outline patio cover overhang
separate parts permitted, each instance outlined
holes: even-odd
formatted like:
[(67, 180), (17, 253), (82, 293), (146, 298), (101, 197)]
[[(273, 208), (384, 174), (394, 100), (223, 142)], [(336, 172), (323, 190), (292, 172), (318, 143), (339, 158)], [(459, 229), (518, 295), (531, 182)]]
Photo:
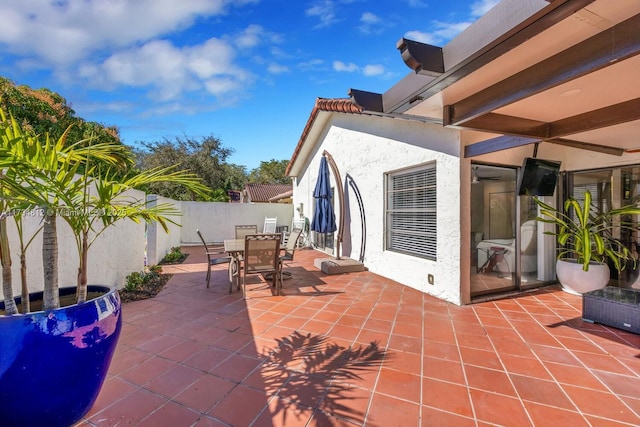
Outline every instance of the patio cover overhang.
[[(465, 146), (464, 157), (472, 157), (520, 146), (545, 142), (621, 156), (626, 152), (640, 151), (640, 48), (640, 2), (633, 0), (610, 1), (606, 0), (504, 0), (440, 51), (436, 49), (422, 48), (403, 39), (397, 44), (404, 60), (415, 72), (416, 77), (410, 76), (383, 95), (387, 111), (441, 119), (445, 126), (484, 132), (490, 135), (486, 140)], [(455, 57), (464, 49), (460, 42), (488, 32), (496, 32), (495, 28), (503, 28), (503, 32), (456, 63)], [(529, 16), (521, 16), (523, 3), (527, 3)], [(411, 90), (401, 88), (419, 81), (420, 85)], [(444, 64), (444, 72), (438, 73), (439, 63)], [(403, 96), (396, 95), (402, 89)]]

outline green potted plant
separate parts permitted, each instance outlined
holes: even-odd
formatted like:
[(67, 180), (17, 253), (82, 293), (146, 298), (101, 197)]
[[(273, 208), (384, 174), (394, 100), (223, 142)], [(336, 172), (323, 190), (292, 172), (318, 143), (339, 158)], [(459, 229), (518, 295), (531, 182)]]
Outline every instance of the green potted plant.
[(627, 220), (627, 216), (640, 214), (640, 208), (634, 205), (629, 205), (599, 213), (593, 205), (591, 193), (586, 190), (583, 203), (571, 196), (563, 203), (563, 211), (534, 198), (541, 216), (536, 218), (538, 221), (555, 225), (557, 230), (544, 233), (555, 236), (558, 247), (556, 274), (565, 291), (575, 294), (580, 294), (606, 286), (610, 278), (609, 262), (619, 271), (624, 270), (630, 261), (635, 269), (636, 259), (631, 251), (616, 236), (616, 232), (637, 230), (638, 226), (632, 221)]
[[(20, 213), (29, 210), (42, 213), (42, 229), (43, 291), (35, 295), (24, 295), (14, 301), (9, 272), (11, 261), (6, 228), (0, 222), (0, 252), (3, 269), (4, 308), (7, 316), (0, 317), (0, 407), (3, 421), (9, 425), (71, 425), (80, 419), (92, 406), (103, 382), (120, 333), (121, 323), (120, 299), (116, 289), (110, 286), (87, 286), (87, 256), (92, 243), (107, 229), (121, 219), (150, 222), (157, 221), (167, 230), (168, 216), (180, 214), (171, 204), (148, 206), (146, 202), (130, 195), (130, 190), (154, 182), (179, 182), (198, 194), (209, 192), (194, 175), (171, 168), (160, 168), (142, 172), (132, 171), (132, 155), (122, 144), (106, 143), (92, 144), (91, 139), (68, 144), (66, 132), (55, 142), (24, 133), (14, 119), (8, 119), (0, 112), (0, 180), (4, 207)], [(69, 226), (75, 238), (79, 259), (77, 282), (74, 287), (58, 288), (58, 256), (57, 237), (58, 217)], [(42, 300), (39, 311), (25, 312), (28, 304), (21, 304), (21, 299)], [(3, 211), (1, 219), (11, 215), (11, 211)], [(18, 306), (24, 311), (18, 315)]]

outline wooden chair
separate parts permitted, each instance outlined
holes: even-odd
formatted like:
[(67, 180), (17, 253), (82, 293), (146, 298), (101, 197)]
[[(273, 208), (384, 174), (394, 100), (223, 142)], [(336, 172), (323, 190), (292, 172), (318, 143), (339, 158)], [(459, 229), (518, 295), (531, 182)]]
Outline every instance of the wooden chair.
[(263, 233), (274, 233), (276, 232), (277, 222), (277, 217), (266, 217), (264, 222), (263, 229)]
[(206, 279), (207, 283), (207, 287), (208, 289), (210, 284), (211, 268), (212, 265), (217, 265), (230, 262), (231, 257), (227, 256), (217, 257), (212, 257), (215, 255), (220, 255), (224, 254), (224, 251), (218, 250), (219, 251), (210, 250), (198, 228), (197, 233), (202, 242), (204, 246), (208, 261), (208, 267)]
[(243, 298), (246, 299), (246, 275), (251, 274), (265, 273), (272, 275), (272, 286), (275, 290), (275, 295), (279, 295), (282, 279), (279, 273), (279, 266), (280, 244), (281, 234), (250, 234), (245, 236), (245, 247), (242, 264), (242, 280)]
[(236, 225), (235, 228), (235, 233), (236, 239), (244, 239), (247, 234), (257, 234), (257, 225)]

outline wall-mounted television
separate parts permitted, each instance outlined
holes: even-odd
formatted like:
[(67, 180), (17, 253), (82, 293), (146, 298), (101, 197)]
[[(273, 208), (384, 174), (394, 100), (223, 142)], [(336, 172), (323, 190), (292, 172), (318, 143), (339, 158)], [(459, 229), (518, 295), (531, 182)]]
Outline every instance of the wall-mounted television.
[(550, 196), (554, 193), (558, 178), (560, 169), (560, 162), (528, 157), (524, 160), (518, 179), (518, 194), (532, 196)]

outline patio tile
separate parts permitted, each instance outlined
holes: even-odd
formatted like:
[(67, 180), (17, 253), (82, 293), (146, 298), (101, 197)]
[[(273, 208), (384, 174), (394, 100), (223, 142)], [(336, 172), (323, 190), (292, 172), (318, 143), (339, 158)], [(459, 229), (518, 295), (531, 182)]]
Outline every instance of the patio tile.
[(464, 346), (459, 346), (462, 362), (466, 365), (473, 365), (493, 369), (502, 370), (503, 366), (500, 360), (494, 351), (486, 351)]
[(459, 384), (466, 384), (466, 380), (462, 368), (462, 363), (427, 356), (423, 358), (423, 376), (427, 378), (432, 378)]
[(640, 417), (631, 410), (616, 396), (609, 393), (587, 389), (567, 385), (563, 385), (563, 388), (571, 399), (582, 413), (620, 421), (633, 425), (640, 425)]
[(546, 425), (553, 419), (553, 426), (582, 427), (590, 427), (593, 425), (602, 425), (600, 424), (589, 424), (582, 415), (576, 412), (526, 401), (523, 403), (533, 422), (533, 425), (540, 426)]
[(412, 374), (383, 367), (380, 372), (378, 383), (375, 390), (376, 392), (406, 400), (415, 401), (419, 399), (420, 393), (420, 384), (421, 380), (419, 375)]
[(204, 413), (210, 409), (237, 385), (233, 382), (213, 375), (204, 375), (175, 396), (174, 400), (184, 406), (192, 408), (200, 413)]
[(260, 360), (244, 356), (238, 354), (234, 354), (210, 371), (213, 374), (239, 383), (262, 363)]
[(216, 418), (233, 426), (247, 426), (267, 407), (268, 401), (267, 397), (262, 393), (254, 389), (242, 385), (238, 385), (226, 395), (225, 399), (216, 404), (214, 408), (207, 413)]
[(180, 392), (206, 374), (202, 372), (189, 367), (178, 365), (172, 366), (172, 368), (151, 380), (145, 386), (147, 389), (167, 398), (171, 398)]
[(198, 420), (199, 414), (188, 408), (173, 402), (167, 402), (167, 403), (151, 414), (140, 422), (138, 426), (161, 427), (174, 427), (178, 425), (190, 425), (194, 423)]
[(480, 390), (471, 389), (470, 392), (471, 399), (473, 403), (474, 414), (478, 421), (483, 421), (494, 425), (519, 427), (532, 425), (530, 420), (520, 400), (516, 398)]
[(415, 403), (399, 399), (389, 396), (383, 394), (375, 393), (372, 399), (371, 405), (366, 419), (367, 423), (376, 426), (417, 426), (419, 421), (420, 413), (420, 406)]
[(167, 400), (151, 392), (144, 389), (139, 389), (100, 412), (89, 418), (90, 423), (96, 426), (137, 425), (141, 420), (165, 404)]
[(104, 386), (92, 410), (77, 426), (145, 425), (244, 426), (280, 425), (335, 426), (517, 426), (538, 425), (599, 426), (640, 425), (640, 336), (581, 320), (581, 299), (551, 286), (511, 298), (457, 307), (368, 272), (327, 276), (313, 267), (313, 259), (324, 254), (311, 250), (297, 250), (294, 277), (284, 282), (284, 296), (274, 298), (260, 276), (253, 277), (251, 299), (243, 300), (240, 291), (229, 294), (224, 265), (213, 269), (212, 287), (205, 287), (206, 264), (199, 247), (188, 248), (190, 266), (176, 267), (171, 280), (157, 298), (123, 305), (123, 332)]
[(500, 353), (500, 359), (505, 368), (508, 373), (520, 375), (539, 379), (552, 380), (551, 376), (548, 372), (544, 365), (535, 358), (529, 357), (523, 357)]
[(575, 410), (575, 406), (569, 401), (561, 388), (554, 381), (550, 381), (534, 378), (518, 375), (509, 375), (520, 399), (527, 401), (533, 401), (540, 404), (559, 408), (567, 410)]
[(473, 417), (463, 417), (459, 415), (450, 413), (442, 410), (426, 406), (423, 406), (422, 411), (422, 425), (428, 426), (451, 427), (475, 427), (477, 424)]
[(504, 371), (489, 369), (465, 364), (464, 369), (469, 387), (490, 392), (503, 394), (509, 396), (515, 396), (516, 394), (509, 378)]
[(143, 362), (120, 374), (120, 377), (138, 385), (144, 385), (153, 379), (174, 367), (174, 363), (170, 360), (158, 357), (155, 357), (148, 359)]
[(422, 404), (432, 408), (434, 408), (461, 416), (466, 417), (473, 417), (473, 411), (469, 395), (469, 391), (466, 386), (448, 382), (441, 381), (429, 378), (424, 378), (423, 383)]
[(285, 399), (274, 398), (270, 401), (268, 406), (260, 415), (253, 425), (257, 426), (288, 427), (304, 427), (308, 425), (309, 420), (313, 414), (313, 409)]

